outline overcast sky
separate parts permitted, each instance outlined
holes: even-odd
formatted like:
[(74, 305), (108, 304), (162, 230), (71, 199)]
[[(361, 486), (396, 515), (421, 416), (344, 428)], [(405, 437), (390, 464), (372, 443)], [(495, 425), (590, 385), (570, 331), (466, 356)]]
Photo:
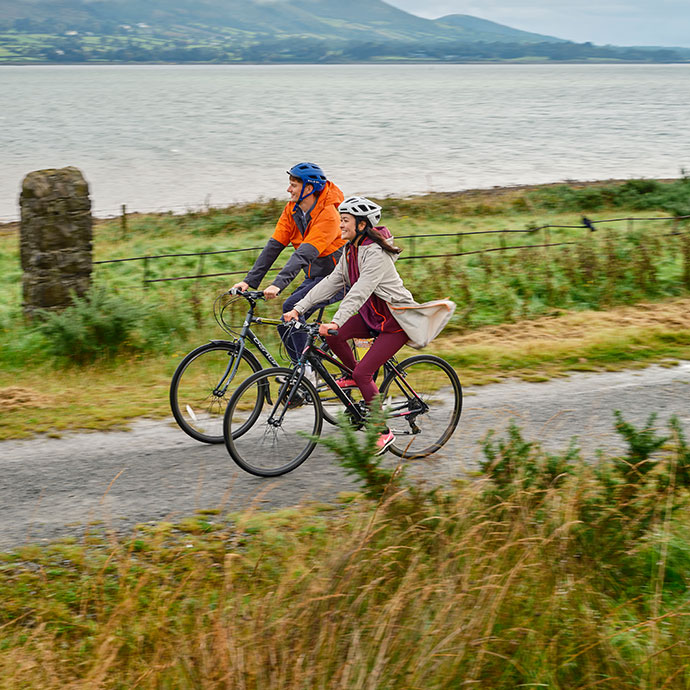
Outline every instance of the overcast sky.
[(454, 13), (476, 16), (523, 30), (550, 35), (579, 42), (591, 41), (595, 44), (681, 46), (690, 47), (690, 0), (385, 0), (389, 4), (422, 17), (435, 18)]

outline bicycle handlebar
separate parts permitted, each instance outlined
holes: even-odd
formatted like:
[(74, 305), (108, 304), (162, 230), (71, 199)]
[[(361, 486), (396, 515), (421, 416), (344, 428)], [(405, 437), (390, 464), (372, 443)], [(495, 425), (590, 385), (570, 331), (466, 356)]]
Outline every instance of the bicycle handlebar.
[(255, 300), (258, 299), (266, 299), (263, 291), (250, 291), (252, 290), (244, 291), (238, 289), (232, 288), (226, 293), (230, 295), (241, 296), (248, 300), (251, 299)]
[[(293, 320), (287, 323), (287, 325), (295, 329), (304, 328), (309, 333), (313, 335), (318, 335), (319, 331), (319, 327), (322, 325), (321, 322), (303, 323), (298, 320)], [(328, 335), (338, 335), (338, 330), (336, 329), (328, 329)]]

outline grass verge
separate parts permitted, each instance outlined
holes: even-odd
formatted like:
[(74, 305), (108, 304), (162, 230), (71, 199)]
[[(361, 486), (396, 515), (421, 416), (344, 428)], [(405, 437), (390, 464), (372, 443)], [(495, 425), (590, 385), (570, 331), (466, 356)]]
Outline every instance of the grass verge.
[(569, 313), (499, 326), (490, 326), (465, 334), (440, 339), (433, 347), (456, 366), (465, 384), (480, 384), (499, 381), (509, 376), (531, 381), (545, 381), (552, 377), (580, 371), (610, 371), (643, 366), (658, 362), (672, 362), (690, 358), (690, 299), (680, 299), (657, 303), (648, 303), (602, 311), (589, 311)]

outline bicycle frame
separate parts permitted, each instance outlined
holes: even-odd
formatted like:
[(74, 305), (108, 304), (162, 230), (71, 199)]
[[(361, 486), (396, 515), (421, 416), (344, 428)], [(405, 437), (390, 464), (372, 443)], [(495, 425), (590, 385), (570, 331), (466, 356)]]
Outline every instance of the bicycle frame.
[[(231, 368), (229, 364), (213, 391), (214, 395), (223, 396), (235, 376), (240, 364), (242, 354), (247, 348), (246, 341), (249, 340), (256, 348), (269, 364), (276, 367), (280, 365), (267, 349), (259, 338), (250, 328), (253, 323), (278, 326), (284, 323), (281, 319), (277, 319), (253, 316), (258, 299), (263, 299), (260, 292), (248, 293), (238, 293), (249, 302), (249, 307), (239, 335), (233, 342), (238, 349)], [(320, 318), (325, 308), (321, 307), (318, 318)]]
[[(357, 403), (338, 385), (332, 375), (323, 364), (324, 360), (336, 366), (347, 375), (352, 376), (352, 370), (336, 358), (314, 344), (315, 335), (318, 324), (312, 324), (306, 328), (308, 335), (308, 341), (296, 366), (291, 377), (284, 382), (277, 397), (276, 403), (281, 399), (286, 386), (292, 386), (288, 399), (289, 404), (304, 376), (306, 364), (309, 363), (342, 403), (346, 411), (357, 426), (365, 424), (368, 410), (363, 402)], [(397, 360), (393, 357), (383, 365), (385, 374), (384, 381), (390, 374), (394, 375), (396, 381), (407, 398), (407, 403), (402, 404), (396, 409), (389, 410), (389, 417), (408, 417), (412, 435), (421, 432), (415, 423), (416, 416), (429, 410), (429, 406), (423, 401), (406, 380), (406, 375), (397, 368)], [(410, 410), (408, 404), (413, 398), (417, 404), (414, 409)], [(268, 421), (275, 421), (273, 415), (276, 410), (275, 406)], [(285, 410), (283, 411), (278, 422), (282, 421)]]
[[(237, 347), (236, 355), (229, 363), (214, 389), (213, 394), (222, 397), (233, 380), (239, 367), (243, 352), (247, 349), (246, 340), (250, 341), (271, 366), (279, 366), (279, 364), (266, 348), (261, 340), (251, 329), (251, 324), (256, 323), (270, 325), (277, 325), (283, 322), (278, 319), (273, 319), (253, 316), (257, 300), (249, 296), (245, 296), (250, 305), (238, 338), (231, 342)], [(215, 342), (229, 342), (227, 341), (211, 341)]]

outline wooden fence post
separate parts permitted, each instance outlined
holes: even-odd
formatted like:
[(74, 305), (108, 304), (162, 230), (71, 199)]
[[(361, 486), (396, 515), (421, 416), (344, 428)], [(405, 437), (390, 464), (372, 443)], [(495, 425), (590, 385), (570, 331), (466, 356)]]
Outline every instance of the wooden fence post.
[(126, 238), (128, 231), (127, 223), (127, 219), (126, 204), (122, 204), (121, 209), (121, 237), (122, 239)]
[(193, 316), (197, 328), (201, 328), (203, 320), (201, 309), (201, 300), (199, 294), (201, 276), (203, 273), (205, 261), (205, 255), (200, 253), (197, 271), (197, 277), (191, 290), (190, 299)]
[(684, 284), (687, 290), (690, 290), (690, 233), (687, 232), (681, 235), (681, 239), (684, 262), (683, 279)]

